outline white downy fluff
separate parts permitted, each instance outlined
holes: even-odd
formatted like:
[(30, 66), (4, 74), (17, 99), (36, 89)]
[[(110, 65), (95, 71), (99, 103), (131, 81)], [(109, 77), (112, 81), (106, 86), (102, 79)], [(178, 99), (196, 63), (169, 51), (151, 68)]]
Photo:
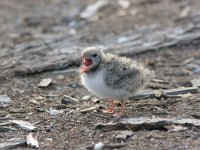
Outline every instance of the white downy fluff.
[(104, 80), (104, 75), (105, 75), (104, 71), (100, 71), (96, 72), (84, 73), (81, 75), (81, 80), (83, 85), (88, 89), (88, 91), (99, 97), (103, 98), (107, 98), (120, 99), (126, 95), (126, 91), (125, 90), (113, 89), (107, 86)]

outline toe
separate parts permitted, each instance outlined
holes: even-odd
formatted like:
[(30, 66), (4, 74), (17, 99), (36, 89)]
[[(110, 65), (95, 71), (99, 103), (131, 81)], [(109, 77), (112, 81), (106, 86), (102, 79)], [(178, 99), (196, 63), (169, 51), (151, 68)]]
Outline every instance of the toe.
[(103, 110), (103, 113), (107, 113), (114, 114), (116, 112), (114, 110), (110, 109), (108, 110)]

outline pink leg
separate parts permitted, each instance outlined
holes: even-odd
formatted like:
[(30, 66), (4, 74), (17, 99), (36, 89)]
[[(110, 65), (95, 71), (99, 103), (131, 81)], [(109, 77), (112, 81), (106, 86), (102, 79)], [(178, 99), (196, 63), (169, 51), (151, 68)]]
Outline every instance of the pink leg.
[(114, 113), (115, 112), (114, 105), (114, 100), (109, 101), (111, 102), (111, 108), (105, 111), (102, 112), (106, 113)]
[(121, 108), (119, 113), (117, 113), (113, 114), (118, 116), (119, 114), (119, 116), (124, 114), (124, 112), (125, 100), (121, 100)]
[(120, 114), (123, 115), (124, 113), (125, 100), (121, 100), (121, 107)]

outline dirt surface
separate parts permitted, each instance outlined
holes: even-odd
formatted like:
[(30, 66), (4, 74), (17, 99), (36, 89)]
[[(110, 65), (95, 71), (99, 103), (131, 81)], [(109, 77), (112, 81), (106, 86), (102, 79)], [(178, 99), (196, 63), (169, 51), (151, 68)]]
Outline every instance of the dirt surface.
[[(111, 0), (91, 17), (87, 18), (81, 18), (81, 14), (89, 4), (96, 2), (91, 0), (65, 0), (36, 0), (32, 1), (20, 0), (0, 0), (0, 68), (1, 72), (0, 77), (0, 95), (6, 95), (11, 98), (11, 102), (6, 105), (0, 105), (0, 117), (5, 119), (1, 119), (0, 123), (14, 119), (27, 121), (34, 124), (37, 130), (33, 132), (37, 137), (40, 146), (39, 149), (83, 149), (98, 142), (109, 143), (122, 143), (116, 139), (117, 131), (108, 132), (96, 129), (95, 125), (99, 123), (107, 123), (119, 118), (109, 114), (103, 114), (100, 110), (108, 108), (108, 102), (97, 98), (93, 96), (81, 85), (77, 65), (73, 63), (69, 64), (65, 64), (68, 60), (72, 60), (78, 56), (82, 47), (93, 45), (99, 45), (108, 46), (115, 42), (120, 37), (130, 37), (137, 33), (144, 33), (144, 35), (150, 30), (153, 37), (155, 31), (163, 31), (168, 28), (184, 27), (186, 25), (191, 25), (199, 27), (200, 21), (200, 0), (132, 0), (128, 6), (119, 5), (119, 1)], [(171, 47), (166, 47), (160, 50), (133, 55), (133, 59), (143, 63), (146, 66), (155, 71), (156, 78), (166, 81), (166, 84), (151, 82), (147, 87), (148, 90), (169, 89), (180, 87), (188, 87), (192, 86), (190, 81), (199, 77), (200, 73), (200, 38), (193, 43)], [(128, 100), (126, 106), (126, 113), (123, 117), (153, 117), (174, 118), (200, 118), (200, 94), (197, 93), (176, 98), (166, 98), (142, 99), (138, 101)], [(134, 132), (132, 136), (122, 142), (127, 144), (119, 149), (199, 149), (200, 145), (200, 128), (189, 126), (185, 131), (169, 132), (165, 130), (141, 130)], [(16, 131), (0, 131), (0, 144), (11, 138), (20, 138), (25, 139), (28, 131), (18, 128)], [(49, 86), (41, 88), (37, 86), (43, 78), (51, 78), (52, 82)], [(88, 113), (80, 113), (80, 111), (94, 106), (100, 106), (100, 109), (95, 110)], [(61, 110), (62, 113), (55, 115), (50, 114), (52, 109)], [(29, 68), (29, 75), (19, 73), (20, 69), (27, 71)], [(105, 49), (116, 54), (118, 49)], [(129, 47), (121, 45), (120, 52)], [(66, 97), (64, 95), (70, 96), (78, 100), (78, 102)], [(40, 68), (35, 72), (30, 70), (34, 70), (34, 68)], [(200, 28), (194, 28), (198, 31)], [(25, 147), (22, 149), (29, 149)]]

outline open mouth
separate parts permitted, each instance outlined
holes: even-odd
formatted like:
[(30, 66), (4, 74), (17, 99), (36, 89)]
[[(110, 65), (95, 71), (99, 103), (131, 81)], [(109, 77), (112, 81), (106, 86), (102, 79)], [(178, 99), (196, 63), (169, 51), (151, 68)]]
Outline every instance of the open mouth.
[(92, 59), (88, 58), (84, 58), (83, 63), (83, 65), (80, 70), (80, 75), (85, 72), (88, 72), (90, 68), (91, 65), (93, 64)]
[(92, 60), (89, 58), (84, 58), (83, 64), (88, 67), (91, 65), (92, 65)]

